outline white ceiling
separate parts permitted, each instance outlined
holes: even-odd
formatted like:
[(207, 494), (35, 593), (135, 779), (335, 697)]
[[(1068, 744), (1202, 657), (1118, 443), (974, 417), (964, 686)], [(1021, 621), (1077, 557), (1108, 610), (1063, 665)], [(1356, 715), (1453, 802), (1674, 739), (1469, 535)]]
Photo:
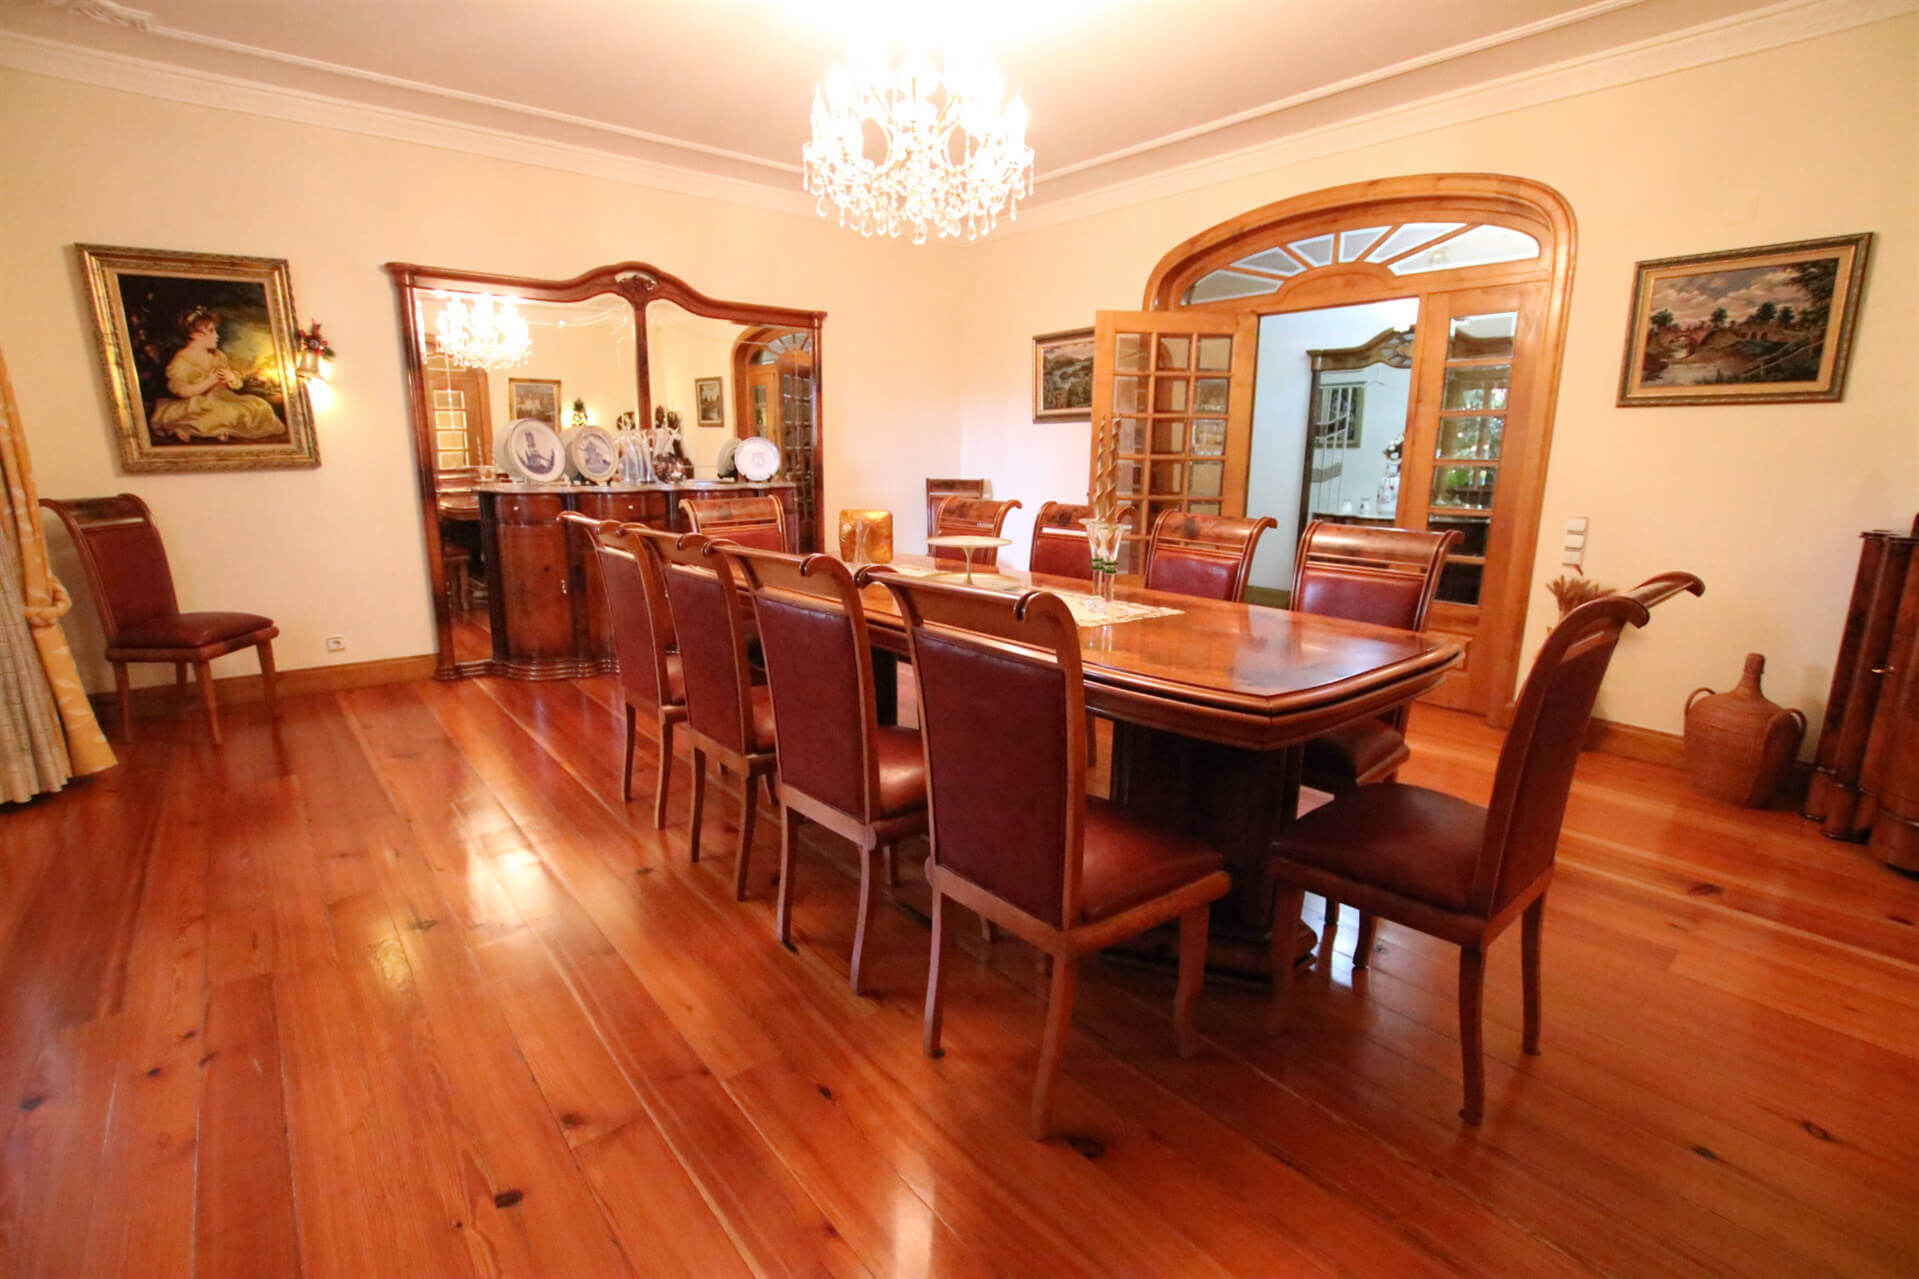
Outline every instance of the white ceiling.
[[(814, 87), (855, 30), (911, 38), (902, 21), (938, 22), (921, 0), (332, 0), (0, 0), (0, 30), (181, 68), (611, 154), (791, 193), (799, 188), (798, 162)], [(1010, 89), (1019, 89), (1031, 111), (1038, 187), (1026, 210), (1495, 79), (1518, 77), (1766, 7), (1746, 0), (1178, 0), (944, 0), (993, 55)]]

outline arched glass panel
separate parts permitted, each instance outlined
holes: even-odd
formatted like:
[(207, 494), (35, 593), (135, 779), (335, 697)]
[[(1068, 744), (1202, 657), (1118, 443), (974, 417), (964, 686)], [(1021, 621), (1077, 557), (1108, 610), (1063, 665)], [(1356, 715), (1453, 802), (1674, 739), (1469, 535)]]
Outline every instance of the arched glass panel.
[(1273, 278), (1249, 275), (1227, 269), (1220, 269), (1201, 277), (1187, 292), (1181, 303), (1186, 305), (1254, 296), (1274, 292), (1281, 282)]
[(1389, 268), (1396, 276), (1532, 259), (1540, 254), (1540, 245), (1534, 237), (1524, 232), (1505, 227), (1482, 224), (1391, 264)]
[(1235, 262), (1232, 266), (1290, 276), (1307, 269), (1299, 260), (1280, 248), (1273, 248), (1252, 255)]
[(1466, 224), (1457, 222), (1418, 222), (1403, 224), (1367, 256), (1367, 260), (1373, 262), (1383, 262), (1459, 229)]
[(1342, 264), (1356, 261), (1383, 235), (1391, 228), (1384, 226), (1377, 226), (1369, 228), (1340, 231), (1338, 241), (1338, 259)]
[(1287, 247), (1311, 265), (1318, 267), (1330, 265), (1333, 260), (1333, 237), (1330, 233), (1290, 243)]

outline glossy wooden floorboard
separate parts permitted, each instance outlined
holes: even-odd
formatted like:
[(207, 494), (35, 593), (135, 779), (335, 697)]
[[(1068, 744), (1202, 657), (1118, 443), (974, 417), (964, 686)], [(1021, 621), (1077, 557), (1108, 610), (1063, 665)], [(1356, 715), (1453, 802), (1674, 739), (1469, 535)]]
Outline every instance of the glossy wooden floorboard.
[[(733, 788), (710, 792), (708, 857), (687, 863), (685, 768), (664, 834), (650, 828), (650, 796), (620, 804), (618, 691), (607, 681), (421, 684), (290, 699), (277, 725), (258, 706), (235, 708), (216, 752), (193, 715), (148, 722), (118, 771), (0, 816), (0, 1275), (280, 1276), (461, 1275), (1906, 1275), (1919, 1269), (1919, 888), (1785, 812), (1747, 813), (1693, 799), (1676, 773), (1606, 756), (1583, 758), (1547, 912), (1544, 1056), (1521, 1056), (1518, 944), (1496, 945), (1487, 964), (1487, 1123), (1461, 1126), (1452, 949), (1386, 924), (1366, 970), (1353, 969), (1349, 913), (1330, 969), (1301, 980), (1288, 1033), (1266, 1037), (1259, 991), (1210, 983), (1197, 1009), (1204, 1050), (1190, 1061), (1173, 1052), (1168, 975), (1102, 961), (1086, 966), (1057, 1109), (1071, 1141), (1031, 1142), (1024, 1121), (1047, 984), (1031, 949), (964, 936), (949, 969), (944, 1058), (921, 1055), (918, 1027), (928, 936), (916, 845), (869, 941), (870, 999), (846, 989), (858, 875), (851, 851), (811, 831), (798, 862), (792, 951), (773, 939), (777, 824), (763, 818), (747, 903), (732, 901)], [(1476, 720), (1420, 710), (1405, 778), (1483, 800), (1499, 739)]]

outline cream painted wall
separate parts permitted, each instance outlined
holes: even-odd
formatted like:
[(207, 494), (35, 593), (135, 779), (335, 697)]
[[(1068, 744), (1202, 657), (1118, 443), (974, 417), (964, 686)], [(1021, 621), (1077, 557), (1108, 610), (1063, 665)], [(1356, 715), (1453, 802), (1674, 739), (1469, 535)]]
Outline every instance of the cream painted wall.
[[(431, 616), (394, 295), (381, 264), (393, 260), (557, 278), (628, 257), (656, 264), (713, 296), (824, 310), (825, 513), (849, 506), (920, 510), (923, 477), (958, 469), (959, 364), (933, 339), (948, 332), (958, 278), (939, 256), (902, 244), (865, 242), (827, 222), (364, 136), (195, 107), (8, 71), (0, 74), (0, 278), (7, 288), (0, 337), (26, 424), (41, 493), (58, 497), (133, 490), (149, 500), (166, 537), (183, 608), (240, 608), (272, 615), (283, 630), (277, 653), (284, 669), (412, 655), (432, 650)], [(187, 475), (121, 475), (86, 303), (71, 247), (76, 241), (288, 258), (300, 319), (320, 318), (337, 351), (334, 404), (317, 418), (322, 464), (317, 470)], [(92, 687), (111, 688), (90, 606), (83, 599), (68, 624)], [(221, 661), (216, 674), (250, 673), (249, 657)], [(57, 568), (78, 588), (77, 565), (62, 552)], [(347, 636), (344, 654), (323, 651), (327, 634)], [(902, 520), (902, 543), (917, 544), (917, 521)], [(171, 677), (152, 666), (135, 675), (143, 684)]]
[[(1528, 659), (1553, 614), (1543, 583), (1559, 572), (1555, 532), (1575, 512), (1592, 518), (1588, 574), (1622, 587), (1664, 568), (1691, 568), (1708, 583), (1705, 599), (1669, 604), (1646, 634), (1627, 640), (1603, 697), (1601, 714), (1631, 724), (1677, 732), (1685, 694), (1696, 685), (1730, 686), (1748, 649), (1768, 654), (1770, 695), (1818, 715), (1829, 680), (1862, 528), (1908, 524), (1919, 505), (1919, 389), (1911, 353), (1919, 275), (1919, 112), (1913, 70), (1919, 63), (1919, 19), (1907, 18), (1342, 154), (1057, 225), (1002, 235), (966, 252), (970, 305), (959, 328), (969, 337), (962, 474), (991, 476), (998, 495), (1025, 499), (1008, 531), (1022, 546), (1042, 500), (1084, 500), (1088, 425), (1030, 423), (1030, 335), (1092, 323), (1096, 309), (1137, 309), (1149, 271), (1167, 249), (1221, 220), (1283, 197), (1366, 178), (1436, 171), (1499, 171), (1546, 181), (1567, 196), (1578, 220), (1579, 255), (1527, 640)], [(1878, 233), (1846, 397), (1842, 404), (1623, 409), (1613, 405), (1633, 262), (1644, 259), (1860, 231)]]
[[(733, 349), (746, 327), (723, 320), (694, 315), (674, 305), (654, 303), (647, 308), (649, 335), (649, 367), (652, 403), (680, 413), (683, 444), (699, 478), (711, 478), (717, 474), (717, 454), (722, 443), (733, 436), (735, 412), (731, 362)], [(723, 428), (700, 427), (697, 422), (696, 379), (715, 376), (722, 379)]]

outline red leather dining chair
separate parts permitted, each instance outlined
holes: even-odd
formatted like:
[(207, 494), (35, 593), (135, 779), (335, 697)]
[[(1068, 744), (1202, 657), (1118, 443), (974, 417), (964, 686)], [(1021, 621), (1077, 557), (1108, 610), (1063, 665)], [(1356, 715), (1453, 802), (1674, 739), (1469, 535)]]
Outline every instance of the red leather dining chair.
[(1146, 588), (1229, 602), (1242, 602), (1256, 547), (1265, 531), (1277, 525), (1272, 517), (1247, 518), (1193, 514), (1171, 510), (1162, 513), (1151, 531), (1146, 552), (1143, 583)]
[[(1049, 501), (1042, 505), (1035, 519), (1028, 565), (1030, 572), (1092, 581), (1090, 545), (1085, 525), (1095, 515), (1093, 506)], [(1122, 509), (1117, 517), (1122, 523), (1131, 518), (1131, 509)]]
[(278, 716), (271, 640), (280, 634), (271, 618), (242, 612), (180, 612), (165, 548), (146, 504), (136, 495), (125, 493), (110, 497), (69, 500), (42, 499), (41, 505), (58, 515), (76, 547), (95, 600), (106, 639), (106, 657), (114, 669), (124, 740), (133, 740), (129, 663), (173, 663), (178, 684), (184, 684), (187, 665), (195, 668), (213, 745), (223, 742), (210, 669), (211, 660), (250, 646), (257, 650), (265, 699), (271, 715)]
[(708, 755), (713, 756), (742, 777), (742, 808), (735, 879), (735, 897), (744, 900), (760, 779), (776, 770), (777, 760), (773, 712), (768, 687), (753, 684), (747, 654), (746, 607), (730, 562), (709, 539), (694, 533), (676, 534), (640, 526), (626, 526), (629, 545), (652, 558), (663, 582), (681, 658), (693, 772), (689, 837), (691, 860), (698, 862)]
[(656, 829), (664, 827), (673, 756), (674, 728), (687, 718), (682, 662), (675, 648), (675, 639), (664, 584), (652, 559), (632, 544), (619, 521), (598, 521), (572, 511), (562, 513), (561, 520), (582, 526), (590, 537), (597, 560), (619, 671), (624, 709), (623, 802), (631, 802), (637, 718), (642, 707), (654, 715), (659, 754), (653, 820)]
[[(1348, 525), (1316, 520), (1305, 529), (1297, 553), (1292, 595), (1292, 610), (1415, 631), (1422, 630), (1447, 556), (1462, 538), (1455, 529), (1440, 532)], [(1383, 714), (1352, 722), (1306, 742), (1303, 754), (1304, 784), (1337, 794), (1373, 782), (1392, 780), (1410, 754), (1403, 737), (1410, 706), (1402, 706)], [(1336, 943), (1340, 903), (1329, 900), (1319, 946), (1320, 963), (1330, 963)], [(1365, 968), (1375, 939), (1376, 919), (1362, 912), (1353, 966)]]
[(1190, 1011), (1204, 971), (1210, 903), (1229, 891), (1220, 854), (1187, 836), (1146, 824), (1085, 792), (1083, 675), (1077, 626), (1059, 597), (1037, 590), (1017, 597), (867, 568), (858, 580), (884, 582), (900, 603), (914, 665), (929, 785), (933, 933), (923, 1036), (925, 1053), (940, 1055), (942, 958), (951, 905), (956, 901), (1053, 956), (1048, 1011), (1030, 1116), (1035, 1137), (1049, 1135), (1052, 1100), (1070, 1025), (1080, 958), (1177, 917), (1180, 921), (1179, 970), (1173, 1021), (1181, 1055), (1196, 1051)]
[[(934, 523), (936, 536), (963, 535), (998, 537), (1011, 511), (1022, 506), (1018, 499), (1000, 500), (952, 496), (943, 499), (937, 509)], [(975, 568), (994, 568), (997, 564), (997, 547), (972, 553), (971, 562)], [(964, 553), (954, 549), (935, 547), (931, 551), (936, 560), (956, 563), (965, 559)]]
[(1282, 1025), (1295, 975), (1292, 946), (1303, 893), (1312, 891), (1460, 945), (1459, 1012), (1464, 1084), (1463, 1119), (1477, 1125), (1483, 1114), (1482, 998), (1485, 948), (1517, 918), (1522, 919), (1523, 1051), (1539, 1053), (1541, 936), (1544, 904), (1569, 791), (1594, 701), (1625, 625), (1646, 626), (1652, 606), (1682, 591), (1703, 595), (1703, 583), (1691, 573), (1671, 572), (1656, 576), (1629, 593), (1606, 596), (1576, 608), (1557, 624), (1533, 663), (1499, 757), (1490, 805), (1484, 808), (1440, 792), (1395, 782), (1358, 787), (1296, 822), (1281, 836), (1269, 867), (1275, 887), (1272, 1028)]
[(917, 730), (880, 724), (868, 626), (852, 570), (835, 558), (820, 553), (803, 557), (727, 546), (724, 550), (751, 600), (764, 654), (781, 760), (776, 789), (782, 808), (778, 936), (789, 944), (798, 830), (807, 818), (857, 845), (861, 856), (860, 896), (849, 978), (854, 994), (862, 993), (863, 959), (875, 902), (874, 881), (883, 861), (889, 881), (895, 878), (895, 845), (927, 830), (925, 760)]
[(790, 542), (784, 507), (777, 497), (762, 496), (707, 499), (683, 499), (681, 503), (690, 531), (715, 539), (723, 538), (738, 545), (783, 552), (789, 550)]

